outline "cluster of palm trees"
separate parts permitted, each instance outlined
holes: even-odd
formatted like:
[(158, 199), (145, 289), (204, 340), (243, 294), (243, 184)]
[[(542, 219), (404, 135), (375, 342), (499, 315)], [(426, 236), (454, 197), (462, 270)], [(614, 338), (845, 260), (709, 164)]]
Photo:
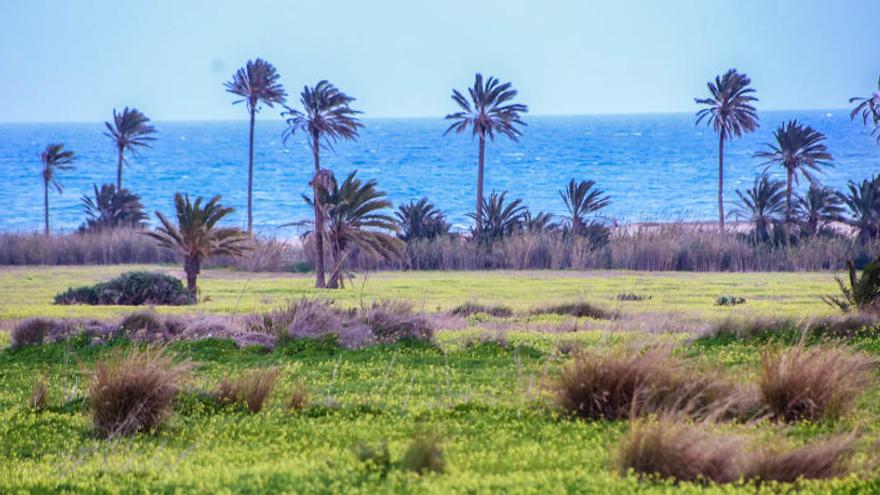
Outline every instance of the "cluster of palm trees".
[[(386, 211), (392, 206), (373, 180), (362, 182), (353, 171), (341, 183), (321, 163), (321, 150), (331, 150), (338, 141), (356, 140), (362, 124), (351, 104), (356, 100), (325, 80), (301, 90), (298, 109), (288, 105), (287, 94), (274, 65), (260, 58), (246, 62), (223, 87), (238, 98), (233, 104), (244, 103), (249, 115), (247, 203), (247, 236), (235, 229), (218, 229), (214, 224), (233, 210), (219, 205), (219, 195), (202, 205), (202, 197), (190, 202), (187, 195), (176, 194), (177, 229), (157, 212), (161, 227), (153, 236), (160, 236), (164, 246), (177, 246), (186, 260), (188, 282), (192, 271), (192, 291), (202, 260), (213, 252), (235, 255), (253, 231), (254, 133), (255, 117), (262, 107), (281, 106), (286, 125), (284, 141), (299, 133), (305, 136), (313, 157), (314, 172), (310, 179), (311, 197), (304, 198), (314, 211), (311, 232), (316, 254), (316, 287), (339, 287), (343, 283), (342, 268), (353, 247), (379, 257), (390, 257), (400, 250), (404, 240), (442, 236), (450, 230), (444, 214), (424, 199), (400, 207), (393, 217)], [(561, 225), (553, 222), (553, 215), (543, 212), (532, 214), (519, 199), (508, 201), (504, 192), (484, 197), (485, 145), (501, 135), (516, 142), (522, 133), (527, 106), (514, 101), (518, 95), (511, 83), (478, 74), (465, 93), (454, 89), (451, 96), (458, 109), (445, 117), (451, 123), (444, 134), (468, 132), (478, 141), (477, 175), (473, 233), (474, 241), (486, 244), (517, 231), (563, 230), (574, 235), (592, 235), (600, 224), (587, 218), (610, 202), (592, 181), (571, 181), (561, 194), (569, 214)], [(782, 207), (782, 186), (764, 174), (758, 177), (751, 191), (737, 191), (743, 203), (735, 214), (748, 213), (762, 238), (771, 224), (793, 225), (805, 221), (804, 232), (815, 234), (843, 204), (852, 211), (851, 223), (857, 224), (861, 236), (875, 237), (876, 214), (855, 213), (854, 207), (880, 196), (873, 188), (877, 180), (850, 185), (851, 195), (831, 194), (819, 186), (816, 173), (833, 162), (822, 133), (794, 120), (780, 126), (774, 134), (776, 142), (756, 154), (769, 166), (782, 166), (787, 176)], [(138, 197), (122, 187), (123, 165), (155, 140), (156, 130), (141, 111), (126, 107), (105, 124), (105, 135), (113, 141), (117, 154), (116, 184), (94, 185), (95, 197), (81, 200), (88, 217), (83, 230), (143, 225), (145, 218)], [(723, 192), (725, 142), (758, 129), (757, 98), (748, 76), (731, 69), (708, 83), (709, 97), (694, 100), (704, 107), (697, 113), (696, 124), (705, 122), (719, 135), (718, 192), (719, 225), (723, 230), (725, 219)], [(58, 173), (71, 169), (77, 156), (61, 144), (52, 143), (42, 152), (46, 235), (49, 231), (49, 186), (62, 191)], [(856, 105), (850, 119), (860, 115), (880, 141), (880, 91), (868, 97), (850, 99)], [(804, 197), (797, 196), (795, 186), (803, 176), (812, 186)], [(331, 258), (329, 281), (326, 274), (325, 241)], [(819, 208), (831, 201), (841, 204)], [(812, 208), (819, 213), (803, 215)]]
[[(866, 179), (860, 185), (850, 181), (848, 195), (822, 187), (817, 175), (823, 168), (832, 166), (833, 158), (827, 147), (825, 135), (808, 125), (792, 120), (782, 123), (774, 132), (774, 142), (768, 144), (754, 156), (764, 160), (765, 169), (755, 180), (751, 188), (744, 191), (736, 190), (740, 203), (732, 215), (747, 217), (754, 224), (753, 237), (757, 242), (770, 240), (770, 226), (777, 226), (785, 239), (790, 239), (796, 227), (802, 235), (817, 236), (829, 222), (846, 222), (858, 229), (860, 239), (877, 239), (875, 221), (880, 215), (880, 205), (873, 198), (880, 195), (875, 190), (880, 184), (876, 178)], [(758, 101), (748, 76), (733, 68), (707, 84), (710, 95), (706, 98), (696, 98), (695, 102), (704, 107), (696, 113), (696, 124), (706, 123), (718, 134), (719, 142), (718, 200), (719, 226), (723, 231), (725, 218), (723, 197), (724, 163), (724, 144), (731, 139), (756, 130), (759, 125), (758, 113), (754, 105)], [(872, 132), (880, 144), (880, 80), (877, 91), (868, 97), (853, 97), (849, 103), (859, 103), (850, 114), (851, 121), (861, 114), (864, 125), (873, 124)], [(774, 180), (766, 175), (773, 166), (782, 168), (786, 177), (786, 182)], [(795, 188), (802, 177), (809, 183), (809, 189), (803, 197), (797, 195)]]

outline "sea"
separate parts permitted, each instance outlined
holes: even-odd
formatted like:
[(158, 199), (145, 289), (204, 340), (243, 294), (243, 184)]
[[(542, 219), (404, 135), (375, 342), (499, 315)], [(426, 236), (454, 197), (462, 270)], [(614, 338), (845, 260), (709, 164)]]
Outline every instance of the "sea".
[[(502, 136), (487, 144), (485, 193), (506, 191), (509, 199), (519, 198), (532, 210), (564, 215), (565, 209), (559, 192), (570, 179), (592, 179), (611, 199), (611, 205), (600, 213), (603, 220), (621, 223), (665, 221), (709, 221), (717, 219), (717, 138), (710, 127), (695, 126), (693, 114), (675, 114), (527, 117), (522, 137), (515, 143)], [(425, 196), (445, 212), (456, 229), (464, 230), (471, 224), (466, 214), (475, 208), (478, 142), (469, 134), (443, 136), (447, 123), (442, 119), (366, 119), (357, 142), (339, 142), (322, 151), (322, 164), (341, 178), (354, 170), (362, 179), (374, 179), (395, 205)], [(43, 200), (40, 153), (47, 143), (60, 142), (77, 154), (75, 169), (61, 174), (62, 193), (50, 192), (50, 220), (53, 231), (73, 232), (84, 220), (81, 196), (93, 193), (93, 186), (116, 181), (116, 148), (103, 133), (103, 122), (86, 123), (0, 124), (0, 231), (28, 232), (42, 230)], [(157, 142), (131, 159), (123, 172), (123, 186), (138, 194), (155, 225), (154, 211), (171, 214), (175, 191), (197, 196), (222, 195), (222, 203), (236, 208), (226, 224), (244, 227), (246, 219), (248, 123), (244, 121), (157, 121)], [(860, 121), (850, 121), (847, 109), (762, 112), (760, 130), (725, 145), (725, 201), (729, 208), (738, 200), (735, 191), (747, 188), (766, 167), (754, 154), (772, 140), (772, 131), (785, 120), (798, 119), (826, 134), (834, 165), (818, 176), (823, 184), (837, 189), (880, 172), (880, 147)], [(280, 118), (257, 120), (255, 141), (254, 228), (261, 235), (277, 237), (295, 236), (303, 227), (290, 226), (311, 216), (303, 199), (313, 168), (311, 153), (302, 135), (283, 140), (284, 123)], [(784, 178), (782, 169), (770, 168), (770, 174)]]

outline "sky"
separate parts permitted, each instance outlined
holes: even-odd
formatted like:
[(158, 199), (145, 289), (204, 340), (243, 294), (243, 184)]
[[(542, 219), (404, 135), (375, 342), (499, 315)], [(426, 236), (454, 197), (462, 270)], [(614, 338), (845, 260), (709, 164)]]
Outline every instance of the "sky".
[[(733, 66), (749, 75), (759, 95), (759, 110), (845, 108), (849, 97), (875, 91), (880, 70), (875, 24), (877, 0), (604, 0), (479, 1), (439, 0), (302, 1), (180, 0), (0, 0), (0, 122), (107, 121), (114, 107), (135, 106), (155, 120), (245, 119), (245, 110), (221, 86), (248, 59), (262, 57), (275, 64), (289, 93), (297, 95), (304, 85), (327, 79), (357, 99), (355, 107), (365, 112), (365, 117), (440, 117), (454, 110), (450, 91), (471, 85), (475, 71), (513, 82), (533, 115), (681, 112), (695, 111), (694, 97), (706, 93), (705, 82)], [(277, 111), (264, 109), (262, 118), (277, 118)]]

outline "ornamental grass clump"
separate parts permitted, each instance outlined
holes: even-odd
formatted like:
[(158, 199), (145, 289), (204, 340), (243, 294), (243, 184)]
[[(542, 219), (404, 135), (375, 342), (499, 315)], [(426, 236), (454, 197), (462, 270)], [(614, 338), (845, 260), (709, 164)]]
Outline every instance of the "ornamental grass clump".
[(433, 473), (442, 473), (445, 469), (446, 463), (439, 436), (435, 434), (429, 434), (413, 439), (405, 452), (400, 464), (402, 469), (415, 472), (420, 474)]
[(163, 348), (148, 348), (144, 350), (133, 349), (125, 353), (118, 351), (111, 356), (97, 362), (89, 393), (88, 403), (95, 433), (105, 438), (129, 435), (144, 431), (151, 431), (160, 427), (171, 416), (173, 402), (180, 390), (182, 380), (187, 376), (191, 367), (187, 362), (175, 363)]
[(803, 479), (827, 479), (844, 476), (850, 471), (856, 436), (852, 434), (837, 436), (813, 443), (807, 444), (788, 450), (770, 446), (753, 454), (752, 459), (743, 478), (765, 481), (786, 482), (790, 483)]
[(513, 315), (513, 310), (509, 307), (501, 305), (489, 305), (472, 302), (467, 302), (454, 307), (450, 312), (451, 316), (468, 317), (477, 314), (485, 314), (491, 316), (505, 318)]
[(533, 315), (552, 314), (577, 317), (584, 317), (596, 319), (610, 319), (615, 316), (606, 310), (587, 301), (578, 301), (580, 302), (564, 303), (533, 309), (530, 313)]
[(859, 395), (872, 384), (876, 359), (863, 353), (850, 351), (839, 345), (806, 347), (799, 345), (791, 348), (764, 351), (761, 360), (761, 372), (757, 382), (760, 398), (774, 419), (785, 421), (812, 420), (835, 420), (849, 411)]
[(261, 370), (257, 370), (232, 378), (224, 378), (213, 394), (216, 402), (222, 407), (231, 405), (243, 406), (250, 412), (255, 414), (261, 412), (273, 390), (279, 376), (280, 370), (276, 368)]

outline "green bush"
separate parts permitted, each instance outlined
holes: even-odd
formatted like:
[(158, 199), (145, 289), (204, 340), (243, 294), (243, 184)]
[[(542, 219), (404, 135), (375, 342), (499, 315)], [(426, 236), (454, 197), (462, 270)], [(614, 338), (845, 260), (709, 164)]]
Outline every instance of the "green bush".
[(87, 286), (72, 288), (55, 296), (54, 304), (122, 305), (181, 305), (194, 304), (195, 300), (179, 280), (173, 277), (159, 273), (137, 271), (125, 273), (109, 281)]

